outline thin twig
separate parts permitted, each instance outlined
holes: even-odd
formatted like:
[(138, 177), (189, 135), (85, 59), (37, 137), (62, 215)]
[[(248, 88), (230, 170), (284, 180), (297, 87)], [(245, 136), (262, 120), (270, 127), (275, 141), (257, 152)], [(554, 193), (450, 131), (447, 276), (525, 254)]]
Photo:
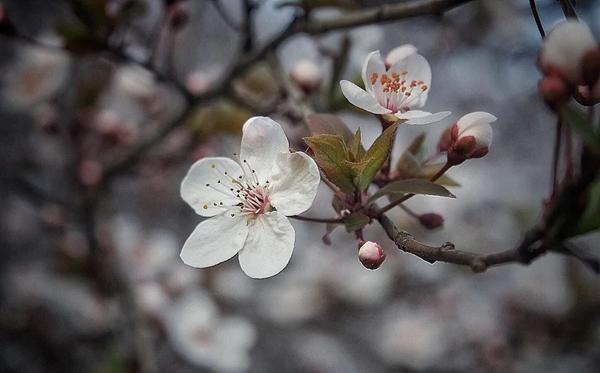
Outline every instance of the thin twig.
[(545, 31), (540, 17), (538, 12), (535, 0), (529, 0), (531, 11), (536, 23), (536, 25), (540, 34), (542, 38), (545, 38)]
[(330, 223), (334, 224), (343, 222), (343, 218), (322, 218), (310, 217), (295, 215), (287, 217), (292, 218), (298, 220), (311, 222), (320, 223)]

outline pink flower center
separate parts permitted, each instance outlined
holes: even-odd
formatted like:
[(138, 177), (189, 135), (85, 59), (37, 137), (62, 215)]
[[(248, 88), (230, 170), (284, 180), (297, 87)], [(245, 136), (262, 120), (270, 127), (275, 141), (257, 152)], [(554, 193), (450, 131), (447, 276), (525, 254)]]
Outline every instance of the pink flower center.
[(260, 186), (258, 186), (253, 189), (244, 189), (241, 193), (244, 199), (244, 202), (242, 202), (242, 212), (255, 215), (263, 214), (272, 210), (271, 201), (266, 189)]

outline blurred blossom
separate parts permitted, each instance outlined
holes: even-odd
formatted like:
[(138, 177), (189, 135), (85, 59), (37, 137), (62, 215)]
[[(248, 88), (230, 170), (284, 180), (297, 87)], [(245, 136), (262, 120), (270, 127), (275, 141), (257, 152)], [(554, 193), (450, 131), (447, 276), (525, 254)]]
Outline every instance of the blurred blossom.
[(159, 275), (167, 273), (177, 263), (178, 241), (172, 232), (164, 230), (144, 231), (137, 220), (127, 215), (119, 215), (113, 219), (113, 231), (114, 243), (118, 251), (126, 269), (132, 279), (139, 280), (154, 279)]
[(33, 311), (37, 314), (43, 312), (48, 313), (56, 325), (61, 325), (65, 332), (88, 334), (102, 333), (110, 329), (117, 316), (116, 304), (98, 295), (88, 286), (75, 277), (69, 279), (54, 274), (43, 268), (33, 266), (10, 271), (3, 288), (10, 292), (10, 297), (17, 307), (25, 307), (17, 312), (24, 313)]
[(169, 299), (168, 295), (159, 283), (152, 281), (145, 281), (136, 285), (135, 290), (136, 297), (138, 304), (143, 311), (148, 314), (155, 317), (159, 317), (164, 309), (169, 303)]
[(185, 85), (189, 92), (195, 95), (201, 94), (205, 92), (209, 89), (211, 85), (211, 81), (208, 75), (201, 71), (191, 71), (187, 76), (185, 81)]
[(384, 37), (384, 33), (381, 27), (373, 25), (369, 26), (365, 26), (355, 29), (350, 30), (349, 33), (352, 49), (351, 47), (349, 58), (350, 65), (354, 71), (361, 71), (364, 61), (371, 52), (379, 47)]
[(250, 362), (249, 351), (255, 343), (256, 333), (254, 326), (243, 318), (232, 316), (221, 316), (216, 306), (207, 293), (198, 290), (182, 295), (165, 313), (166, 326), (169, 338), (177, 352), (188, 361), (196, 365), (205, 367), (220, 372), (241, 372), (248, 369)]
[(219, 296), (229, 301), (236, 302), (245, 302), (255, 298), (256, 282), (251, 279), (234, 266), (229, 265), (223, 267), (213, 275), (212, 283), (214, 292)]
[(27, 107), (48, 99), (61, 87), (67, 77), (70, 64), (70, 60), (67, 55), (60, 51), (33, 47), (27, 47), (18, 50), (13, 63), (9, 68), (10, 74), (3, 74), (2, 83), (2, 97), (8, 102), (18, 107)]
[(257, 307), (261, 315), (275, 323), (285, 325), (296, 324), (313, 318), (323, 310), (326, 304), (325, 295), (317, 282), (303, 279), (287, 278), (276, 282), (270, 282), (261, 289), (257, 299), (258, 302)]
[(294, 340), (292, 347), (300, 362), (300, 370), (304, 372), (310, 372), (355, 373), (367, 371), (359, 365), (361, 356), (353, 353), (346, 348), (340, 340), (331, 335), (316, 331), (301, 332)]
[(303, 59), (296, 63), (291, 73), (292, 78), (301, 88), (307, 92), (310, 92), (314, 90), (319, 88), (323, 80), (323, 75), (321, 70), (318, 65), (314, 62), (307, 59)]
[(387, 364), (394, 365), (406, 365), (414, 369), (425, 369), (435, 366), (439, 366), (441, 360), (451, 347), (451, 343), (447, 328), (447, 321), (432, 310), (424, 307), (417, 308), (404, 306), (400, 307), (392, 307), (386, 313), (382, 322), (376, 351)]
[(390, 294), (393, 283), (393, 275), (385, 265), (375, 271), (368, 270), (361, 265), (355, 257), (351, 256), (346, 252), (341, 252), (335, 264), (337, 270), (333, 271), (328, 271), (328, 282), (336, 296), (353, 305), (364, 307), (373, 306), (382, 303)]
[(118, 89), (122, 90), (133, 98), (140, 99), (150, 99), (157, 91), (156, 83), (152, 73), (136, 65), (124, 65), (119, 67), (115, 73), (115, 77), (114, 78)]

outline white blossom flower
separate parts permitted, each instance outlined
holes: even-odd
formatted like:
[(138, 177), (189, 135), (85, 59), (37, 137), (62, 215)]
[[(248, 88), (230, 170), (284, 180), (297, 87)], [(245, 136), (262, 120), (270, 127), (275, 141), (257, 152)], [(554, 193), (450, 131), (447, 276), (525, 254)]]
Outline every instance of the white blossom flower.
[(132, 97), (138, 99), (145, 99), (150, 97), (156, 93), (157, 87), (154, 76), (148, 71), (143, 68), (133, 65), (125, 65), (116, 70), (115, 77), (117, 87)]
[(193, 164), (181, 185), (181, 196), (199, 215), (211, 218), (200, 223), (185, 243), (181, 252), (181, 258), (188, 265), (201, 268), (212, 266), (227, 260), (237, 254), (241, 268), (249, 277), (264, 278), (275, 275), (285, 268), (291, 258), (296, 234), (286, 216), (297, 215), (307, 210), (314, 200), (320, 180), (319, 170), (313, 159), (301, 152), (290, 153), (288, 141), (280, 125), (268, 117), (253, 117), (244, 124), (240, 155), (237, 161), (221, 157), (204, 158)]
[(417, 53), (408, 54), (408, 50), (402, 51), (406, 56), (387, 69), (382, 60), (379, 51), (370, 53), (363, 64), (362, 77), (366, 91), (349, 81), (343, 80), (339, 83), (343, 93), (350, 103), (373, 114), (392, 114), (410, 124), (422, 125), (439, 121), (450, 115), (449, 111), (439, 112), (434, 114), (420, 110), (413, 110), (413, 108), (422, 108), (426, 102), (431, 82), (431, 69), (426, 59)]
[(303, 59), (297, 62), (291, 72), (291, 76), (296, 83), (304, 89), (308, 91), (314, 90), (319, 87), (322, 82), (323, 78), (323, 74), (321, 70), (317, 64), (311, 60), (307, 59)]
[(598, 45), (589, 27), (584, 23), (574, 19), (568, 19), (558, 25), (549, 33), (544, 42), (540, 57), (540, 61), (543, 68), (548, 69), (556, 69), (561, 72), (568, 81), (574, 84), (580, 83), (582, 76), (582, 62), (583, 58), (586, 53), (595, 49)]
[(239, 372), (247, 370), (250, 363), (248, 352), (255, 342), (256, 332), (254, 325), (245, 319), (233, 316), (224, 317), (220, 316), (217, 307), (206, 292), (198, 290), (186, 294), (175, 302), (165, 314), (166, 327), (170, 341), (177, 352), (190, 362), (196, 365), (213, 369), (219, 372)]

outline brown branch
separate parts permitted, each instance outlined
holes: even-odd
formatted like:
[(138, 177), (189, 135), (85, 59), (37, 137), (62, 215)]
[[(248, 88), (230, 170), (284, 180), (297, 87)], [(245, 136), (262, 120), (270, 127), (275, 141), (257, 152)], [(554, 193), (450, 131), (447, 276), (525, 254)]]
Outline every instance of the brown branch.
[(467, 266), (477, 273), (483, 272), (490, 267), (511, 263), (516, 263), (527, 264), (547, 251), (542, 245), (536, 245), (542, 237), (542, 231), (536, 228), (528, 232), (519, 246), (513, 249), (491, 254), (483, 255), (456, 249), (453, 243), (448, 242), (440, 246), (432, 246), (424, 244), (414, 239), (414, 237), (407, 232), (398, 229), (392, 221), (384, 213), (377, 219), (388, 236), (396, 245), (401, 250), (413, 254), (430, 263), (443, 262)]
[(474, 0), (413, 0), (415, 1), (404, 2), (396, 4), (387, 4), (376, 7), (346, 13), (338, 18), (330, 20), (309, 21), (304, 28), (304, 32), (311, 34), (319, 34), (335, 30), (345, 29), (369, 24), (389, 22), (407, 18), (426, 15), (439, 14), (465, 3), (469, 2)]

